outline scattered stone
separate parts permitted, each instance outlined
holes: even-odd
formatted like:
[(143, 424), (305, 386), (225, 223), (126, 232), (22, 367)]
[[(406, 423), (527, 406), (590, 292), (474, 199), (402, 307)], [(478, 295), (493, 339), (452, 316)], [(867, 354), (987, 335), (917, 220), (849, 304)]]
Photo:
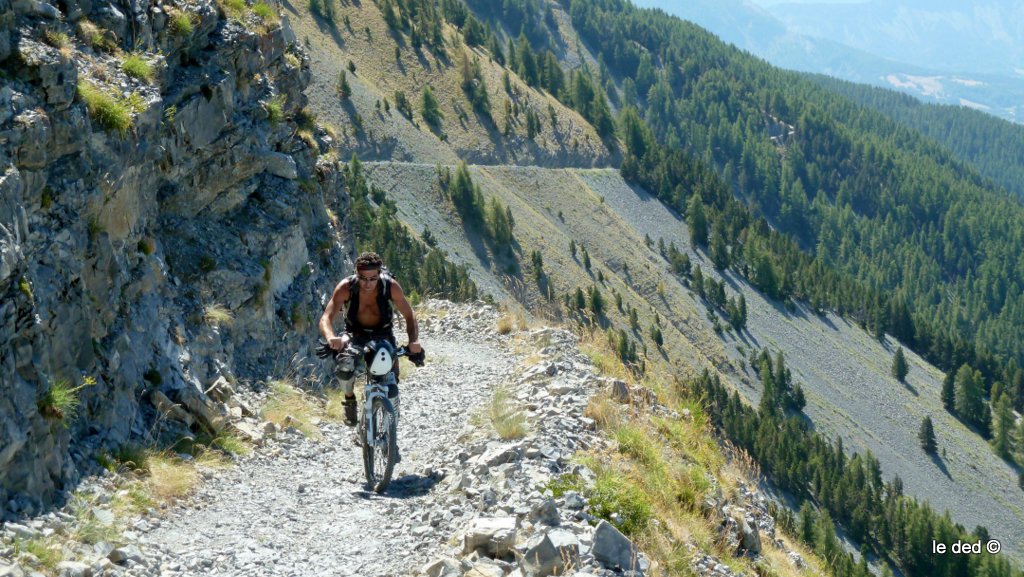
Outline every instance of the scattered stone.
[(610, 390), (609, 392), (612, 399), (624, 404), (628, 404), (631, 398), (629, 386), (624, 381), (618, 380), (611, 380), (610, 385)]
[(59, 577), (92, 577), (92, 570), (90, 566), (83, 563), (70, 561), (63, 561), (57, 564), (56, 568)]
[(551, 526), (558, 526), (560, 522), (558, 510), (553, 498), (548, 497), (544, 499), (531, 510), (530, 517), (531, 520)]
[(459, 577), (463, 575), (462, 567), (459, 562), (451, 558), (445, 558), (437, 559), (426, 564), (421, 568), (420, 572), (430, 577)]
[(568, 567), (576, 567), (580, 565), (578, 540), (574, 534), (566, 530), (556, 529), (544, 535), (540, 542), (528, 550), (525, 554), (522, 562), (524, 577), (546, 577), (550, 575), (559, 575)]

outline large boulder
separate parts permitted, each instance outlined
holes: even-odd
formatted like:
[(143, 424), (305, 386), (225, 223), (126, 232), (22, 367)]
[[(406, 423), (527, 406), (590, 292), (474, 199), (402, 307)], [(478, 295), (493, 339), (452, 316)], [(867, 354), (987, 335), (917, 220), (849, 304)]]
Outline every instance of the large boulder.
[(636, 570), (639, 566), (639, 550), (631, 541), (612, 525), (603, 519), (599, 524), (595, 532), (591, 553), (596, 560), (609, 569)]
[(463, 553), (468, 554), (478, 550), (481, 554), (494, 558), (502, 557), (508, 554), (515, 545), (517, 529), (516, 517), (499, 517), (495, 518), (480, 518), (474, 519), (464, 534)]
[(527, 577), (546, 577), (550, 575), (561, 575), (568, 568), (580, 566), (579, 551), (579, 543), (575, 535), (567, 530), (556, 529), (549, 532), (535, 545), (527, 550), (522, 560), (523, 573)]

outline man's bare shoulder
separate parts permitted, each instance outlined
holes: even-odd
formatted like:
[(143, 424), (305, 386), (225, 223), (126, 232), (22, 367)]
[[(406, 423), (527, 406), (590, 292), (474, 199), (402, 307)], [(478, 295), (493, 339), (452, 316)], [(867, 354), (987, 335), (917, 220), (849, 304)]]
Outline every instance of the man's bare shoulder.
[(333, 297), (337, 298), (341, 297), (342, 301), (348, 301), (350, 294), (350, 290), (351, 280), (348, 276), (337, 284), (334, 290)]
[(405, 294), (398, 280), (390, 276), (390, 290), (392, 295), (401, 294)]

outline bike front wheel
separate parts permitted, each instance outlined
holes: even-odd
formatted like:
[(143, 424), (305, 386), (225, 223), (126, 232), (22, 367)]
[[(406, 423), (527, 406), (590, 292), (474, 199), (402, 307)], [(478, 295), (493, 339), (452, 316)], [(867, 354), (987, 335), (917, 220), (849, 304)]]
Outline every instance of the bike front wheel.
[(371, 490), (380, 493), (386, 489), (390, 482), (397, 457), (397, 425), (392, 404), (385, 398), (373, 398), (370, 416), (373, 422), (374, 439), (369, 439), (364, 436), (363, 443), (363, 450), (364, 466), (367, 482)]

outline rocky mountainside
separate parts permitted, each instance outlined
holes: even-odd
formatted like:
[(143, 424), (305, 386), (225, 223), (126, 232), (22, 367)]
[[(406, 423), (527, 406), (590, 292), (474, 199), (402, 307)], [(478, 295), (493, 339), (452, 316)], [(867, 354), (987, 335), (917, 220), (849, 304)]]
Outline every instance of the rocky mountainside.
[(324, 208), (344, 213), (333, 167), (317, 160), (328, 136), (302, 117), (310, 75), (307, 58), (275, 11), (239, 3), (157, 2), (127, 12), (119, 3), (20, 1), (9, 4), (0, 8), (0, 236), (0, 505), (10, 514), (30, 514), (63, 499), (80, 474), (77, 467), (103, 447), (116, 447), (131, 436), (160, 436), (156, 406), (169, 399), (188, 408), (208, 428), (227, 411), (204, 394), (218, 379), (261, 378), (287, 365), (293, 353), (309, 348), (310, 311), (321, 308), (320, 296), (334, 283), (351, 245)]

